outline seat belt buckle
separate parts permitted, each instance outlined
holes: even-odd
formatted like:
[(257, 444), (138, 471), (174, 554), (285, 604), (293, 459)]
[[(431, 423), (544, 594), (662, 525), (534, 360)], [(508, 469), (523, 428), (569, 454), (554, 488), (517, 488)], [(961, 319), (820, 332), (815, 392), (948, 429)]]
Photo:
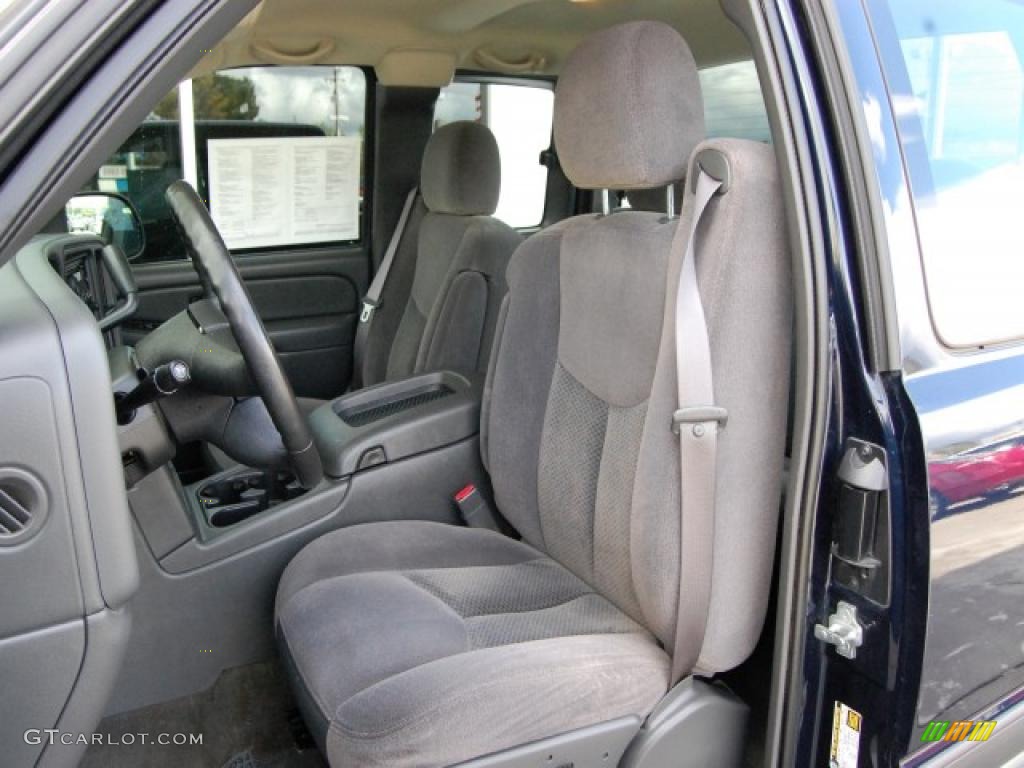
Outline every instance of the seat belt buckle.
[(359, 319), (360, 323), (366, 323), (370, 321), (375, 311), (379, 306), (379, 302), (365, 297), (362, 301), (362, 307), (360, 317)]
[(500, 530), (495, 513), (488, 501), (474, 484), (468, 484), (455, 494), (454, 501), (465, 524), (469, 527), (490, 529), (496, 531)]
[(722, 430), (726, 427), (728, 419), (728, 412), (725, 408), (714, 406), (694, 406), (682, 408), (675, 411), (672, 418), (672, 432), (677, 435), (681, 433), (682, 425), (687, 424), (693, 425), (693, 435), (701, 438), (706, 432), (706, 425), (710, 423), (716, 424), (718, 429)]

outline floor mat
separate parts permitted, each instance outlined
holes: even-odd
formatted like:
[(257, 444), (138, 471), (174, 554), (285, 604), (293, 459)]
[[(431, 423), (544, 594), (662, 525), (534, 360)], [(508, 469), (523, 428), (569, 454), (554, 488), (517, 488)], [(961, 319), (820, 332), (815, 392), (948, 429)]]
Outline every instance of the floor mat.
[(246, 751), (235, 755), (224, 764), (223, 768), (259, 768), (259, 765), (250, 751)]
[[(104, 744), (89, 746), (80, 768), (181, 768), (326, 768), (326, 764), (308, 737), (304, 736), (289, 689), (278, 666), (273, 663), (262, 663), (225, 671), (210, 690), (187, 697), (106, 718), (97, 726), (97, 733), (105, 734)], [(186, 734), (186, 743), (157, 743), (161, 734), (171, 735)], [(201, 744), (187, 743), (192, 734), (201, 736)]]

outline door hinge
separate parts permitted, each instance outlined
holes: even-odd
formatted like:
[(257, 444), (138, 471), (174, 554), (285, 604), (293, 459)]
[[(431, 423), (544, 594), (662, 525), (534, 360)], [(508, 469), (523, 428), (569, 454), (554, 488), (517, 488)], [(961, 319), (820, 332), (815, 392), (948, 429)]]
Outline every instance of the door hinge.
[(828, 626), (818, 623), (814, 627), (814, 635), (818, 640), (834, 645), (838, 654), (849, 659), (854, 659), (858, 648), (863, 644), (863, 628), (858, 619), (856, 606), (844, 601), (838, 601), (835, 613), (828, 617)]

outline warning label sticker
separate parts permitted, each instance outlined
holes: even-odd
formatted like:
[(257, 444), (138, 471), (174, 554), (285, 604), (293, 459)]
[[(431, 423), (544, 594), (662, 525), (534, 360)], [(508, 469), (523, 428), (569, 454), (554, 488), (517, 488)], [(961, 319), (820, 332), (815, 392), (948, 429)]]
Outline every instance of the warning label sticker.
[(833, 723), (830, 757), (830, 768), (857, 768), (862, 721), (861, 714), (842, 703), (837, 701), (834, 708)]

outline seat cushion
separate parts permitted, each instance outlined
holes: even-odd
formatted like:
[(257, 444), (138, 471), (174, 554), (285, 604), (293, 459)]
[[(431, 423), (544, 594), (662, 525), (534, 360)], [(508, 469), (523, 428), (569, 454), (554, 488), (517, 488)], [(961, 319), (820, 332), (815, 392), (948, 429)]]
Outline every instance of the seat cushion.
[(332, 766), (405, 766), (448, 765), (592, 724), (628, 715), (646, 716), (668, 689), (669, 659), (651, 634), (566, 569), (529, 546), (493, 532), (425, 522), (383, 522), (342, 529), (313, 541), (288, 565), (279, 588), (276, 610), (278, 637), (302, 699), (308, 722)]

